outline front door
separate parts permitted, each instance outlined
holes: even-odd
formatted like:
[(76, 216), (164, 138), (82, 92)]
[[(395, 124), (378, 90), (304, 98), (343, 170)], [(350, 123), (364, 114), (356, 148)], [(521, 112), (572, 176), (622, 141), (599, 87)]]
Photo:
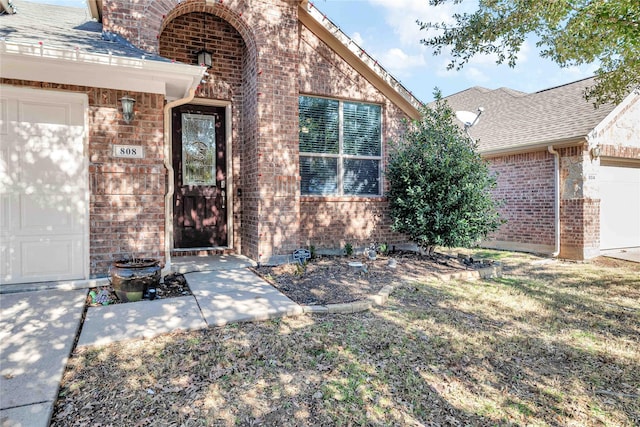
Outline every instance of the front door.
[(172, 149), (175, 185), (174, 202), (174, 248), (201, 248), (227, 246), (226, 171), (226, 144), (225, 107), (193, 105), (184, 105), (173, 109), (173, 122)]

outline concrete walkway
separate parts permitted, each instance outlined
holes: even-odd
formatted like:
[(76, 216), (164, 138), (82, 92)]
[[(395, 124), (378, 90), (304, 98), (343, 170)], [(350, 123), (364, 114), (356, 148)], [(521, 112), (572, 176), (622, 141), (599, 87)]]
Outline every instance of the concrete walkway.
[(610, 250), (605, 251), (601, 252), (601, 255), (606, 257), (629, 261), (633, 262), (640, 263), (640, 247), (636, 247), (634, 248), (629, 248)]
[(0, 295), (0, 426), (25, 426), (33, 427), (48, 426), (54, 403), (57, 397), (59, 384), (81, 323), (87, 290), (51, 290)]
[(213, 257), (196, 257), (174, 258), (173, 270), (184, 273), (193, 295), (175, 298), (87, 308), (86, 318), (82, 321), (87, 289), (69, 290), (48, 290), (0, 295), (0, 427), (17, 426), (41, 427), (48, 426), (64, 370), (79, 330), (78, 347), (101, 345), (132, 339), (149, 338), (168, 332), (179, 330), (195, 330), (234, 322), (264, 320), (278, 317), (303, 314), (302, 308), (246, 268), (253, 262), (235, 254)]

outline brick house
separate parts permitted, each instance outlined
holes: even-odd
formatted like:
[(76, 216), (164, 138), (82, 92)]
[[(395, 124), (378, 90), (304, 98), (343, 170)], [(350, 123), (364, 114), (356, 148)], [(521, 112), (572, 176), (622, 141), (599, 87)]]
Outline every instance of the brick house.
[(383, 142), (398, 136), (403, 118), (418, 118), (420, 103), (375, 61), (347, 37), (306, 0), (90, 0), (86, 9), (1, 0), (0, 31), (0, 194), (2, 202), (0, 224), (0, 281), (5, 284), (104, 277), (112, 260), (130, 256), (162, 259), (167, 270), (175, 256), (233, 251), (262, 263), (283, 261), (298, 247), (313, 245), (320, 250), (342, 248), (347, 241), (357, 247), (376, 242), (401, 243), (404, 237), (390, 232), (384, 189), (383, 171), (387, 153)]
[(468, 132), (478, 143), (478, 149), (498, 176), (497, 198), (503, 200), (502, 216), (508, 221), (482, 245), (488, 247), (544, 253), (557, 253), (563, 258), (582, 260), (592, 258), (609, 249), (640, 247), (640, 93), (636, 90), (618, 105), (604, 105), (596, 108), (582, 97), (586, 88), (594, 84), (590, 78), (530, 94), (503, 88), (494, 90), (474, 87), (445, 98), (455, 111), (477, 111), (478, 107), (484, 108), (479, 120)]

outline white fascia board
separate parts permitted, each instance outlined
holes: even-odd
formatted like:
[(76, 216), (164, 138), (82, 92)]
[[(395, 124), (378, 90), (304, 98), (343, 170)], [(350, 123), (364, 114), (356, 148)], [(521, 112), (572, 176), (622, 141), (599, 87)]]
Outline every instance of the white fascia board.
[(509, 146), (484, 150), (477, 150), (482, 157), (497, 157), (505, 155), (519, 154), (529, 152), (545, 150), (550, 146), (557, 148), (563, 148), (586, 143), (586, 137), (573, 137), (569, 138), (534, 142), (526, 144), (516, 145)]
[(203, 67), (174, 63), (89, 53), (78, 50), (63, 49), (19, 44), (0, 41), (0, 76), (6, 78), (105, 88), (130, 91), (162, 94), (169, 100), (184, 98), (191, 88), (195, 89), (200, 82), (205, 71)]

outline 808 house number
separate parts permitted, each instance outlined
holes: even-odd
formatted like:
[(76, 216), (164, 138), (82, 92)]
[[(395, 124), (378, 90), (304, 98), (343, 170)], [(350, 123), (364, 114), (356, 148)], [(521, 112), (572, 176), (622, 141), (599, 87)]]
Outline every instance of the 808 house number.
[(135, 145), (113, 145), (113, 157), (124, 158), (144, 158), (144, 151), (143, 146)]

